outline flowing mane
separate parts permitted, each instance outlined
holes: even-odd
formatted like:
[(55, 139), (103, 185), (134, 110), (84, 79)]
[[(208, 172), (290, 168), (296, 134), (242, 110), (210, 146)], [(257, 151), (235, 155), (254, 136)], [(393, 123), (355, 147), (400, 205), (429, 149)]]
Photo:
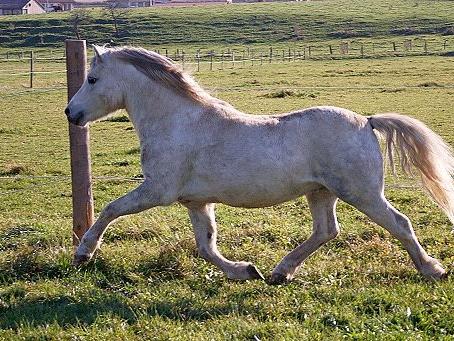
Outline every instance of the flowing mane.
[(110, 55), (131, 64), (139, 71), (152, 80), (156, 81), (174, 90), (179, 94), (202, 104), (206, 104), (211, 103), (213, 99), (205, 90), (201, 88), (193, 78), (182, 70), (179, 66), (170, 59), (159, 54), (142, 48), (128, 47), (120, 47), (118, 48), (109, 48), (107, 51)]

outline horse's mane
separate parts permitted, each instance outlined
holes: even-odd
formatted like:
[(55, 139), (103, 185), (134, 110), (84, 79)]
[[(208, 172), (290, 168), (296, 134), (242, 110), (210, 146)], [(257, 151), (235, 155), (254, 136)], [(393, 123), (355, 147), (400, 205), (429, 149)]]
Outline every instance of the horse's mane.
[(136, 69), (144, 74), (152, 80), (157, 81), (174, 90), (185, 97), (204, 104), (210, 103), (213, 99), (206, 91), (199, 86), (193, 78), (182, 70), (179, 65), (175, 64), (172, 60), (159, 54), (142, 48), (130, 47), (120, 47), (116, 48), (109, 48), (107, 51), (110, 55), (133, 65)]

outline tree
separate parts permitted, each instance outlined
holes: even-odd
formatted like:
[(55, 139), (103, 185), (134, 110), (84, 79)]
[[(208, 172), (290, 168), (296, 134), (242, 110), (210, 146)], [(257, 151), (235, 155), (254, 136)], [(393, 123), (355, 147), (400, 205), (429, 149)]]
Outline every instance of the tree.
[(115, 32), (114, 33), (115, 37), (119, 38), (120, 36), (119, 24), (123, 21), (122, 20), (127, 18), (128, 10), (127, 8), (123, 7), (121, 1), (120, 1), (110, 0), (112, 1), (107, 1), (106, 4), (105, 10), (113, 21), (114, 27)]
[(85, 9), (76, 9), (71, 12), (71, 14), (68, 19), (70, 24), (71, 24), (73, 33), (75, 34), (77, 39), (81, 39), (82, 32), (81, 27), (82, 25), (87, 24), (91, 21), (91, 17), (89, 12)]

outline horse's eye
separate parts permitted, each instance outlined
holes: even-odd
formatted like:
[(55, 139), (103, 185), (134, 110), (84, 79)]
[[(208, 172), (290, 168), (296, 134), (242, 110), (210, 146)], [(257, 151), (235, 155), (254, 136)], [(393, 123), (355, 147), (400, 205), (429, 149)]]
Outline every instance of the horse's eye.
[(87, 79), (89, 84), (95, 84), (97, 80), (97, 78), (92, 77), (88, 77)]

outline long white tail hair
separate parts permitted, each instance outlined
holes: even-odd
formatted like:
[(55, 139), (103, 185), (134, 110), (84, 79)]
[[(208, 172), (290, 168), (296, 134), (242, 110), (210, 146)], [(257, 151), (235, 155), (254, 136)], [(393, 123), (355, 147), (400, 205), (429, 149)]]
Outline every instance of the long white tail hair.
[(407, 116), (391, 113), (373, 115), (369, 117), (369, 121), (373, 128), (377, 131), (384, 137), (386, 145), (386, 152), (390, 164), (394, 171), (394, 166), (393, 149), (397, 152), (400, 160), (400, 164), (404, 172), (408, 174), (413, 174), (413, 169), (417, 169), (420, 174), (423, 186), (432, 198), (443, 210), (447, 215), (450, 221), (454, 224), (454, 156), (452, 150), (449, 145), (442, 140), (442, 138), (435, 133), (419, 120)]

